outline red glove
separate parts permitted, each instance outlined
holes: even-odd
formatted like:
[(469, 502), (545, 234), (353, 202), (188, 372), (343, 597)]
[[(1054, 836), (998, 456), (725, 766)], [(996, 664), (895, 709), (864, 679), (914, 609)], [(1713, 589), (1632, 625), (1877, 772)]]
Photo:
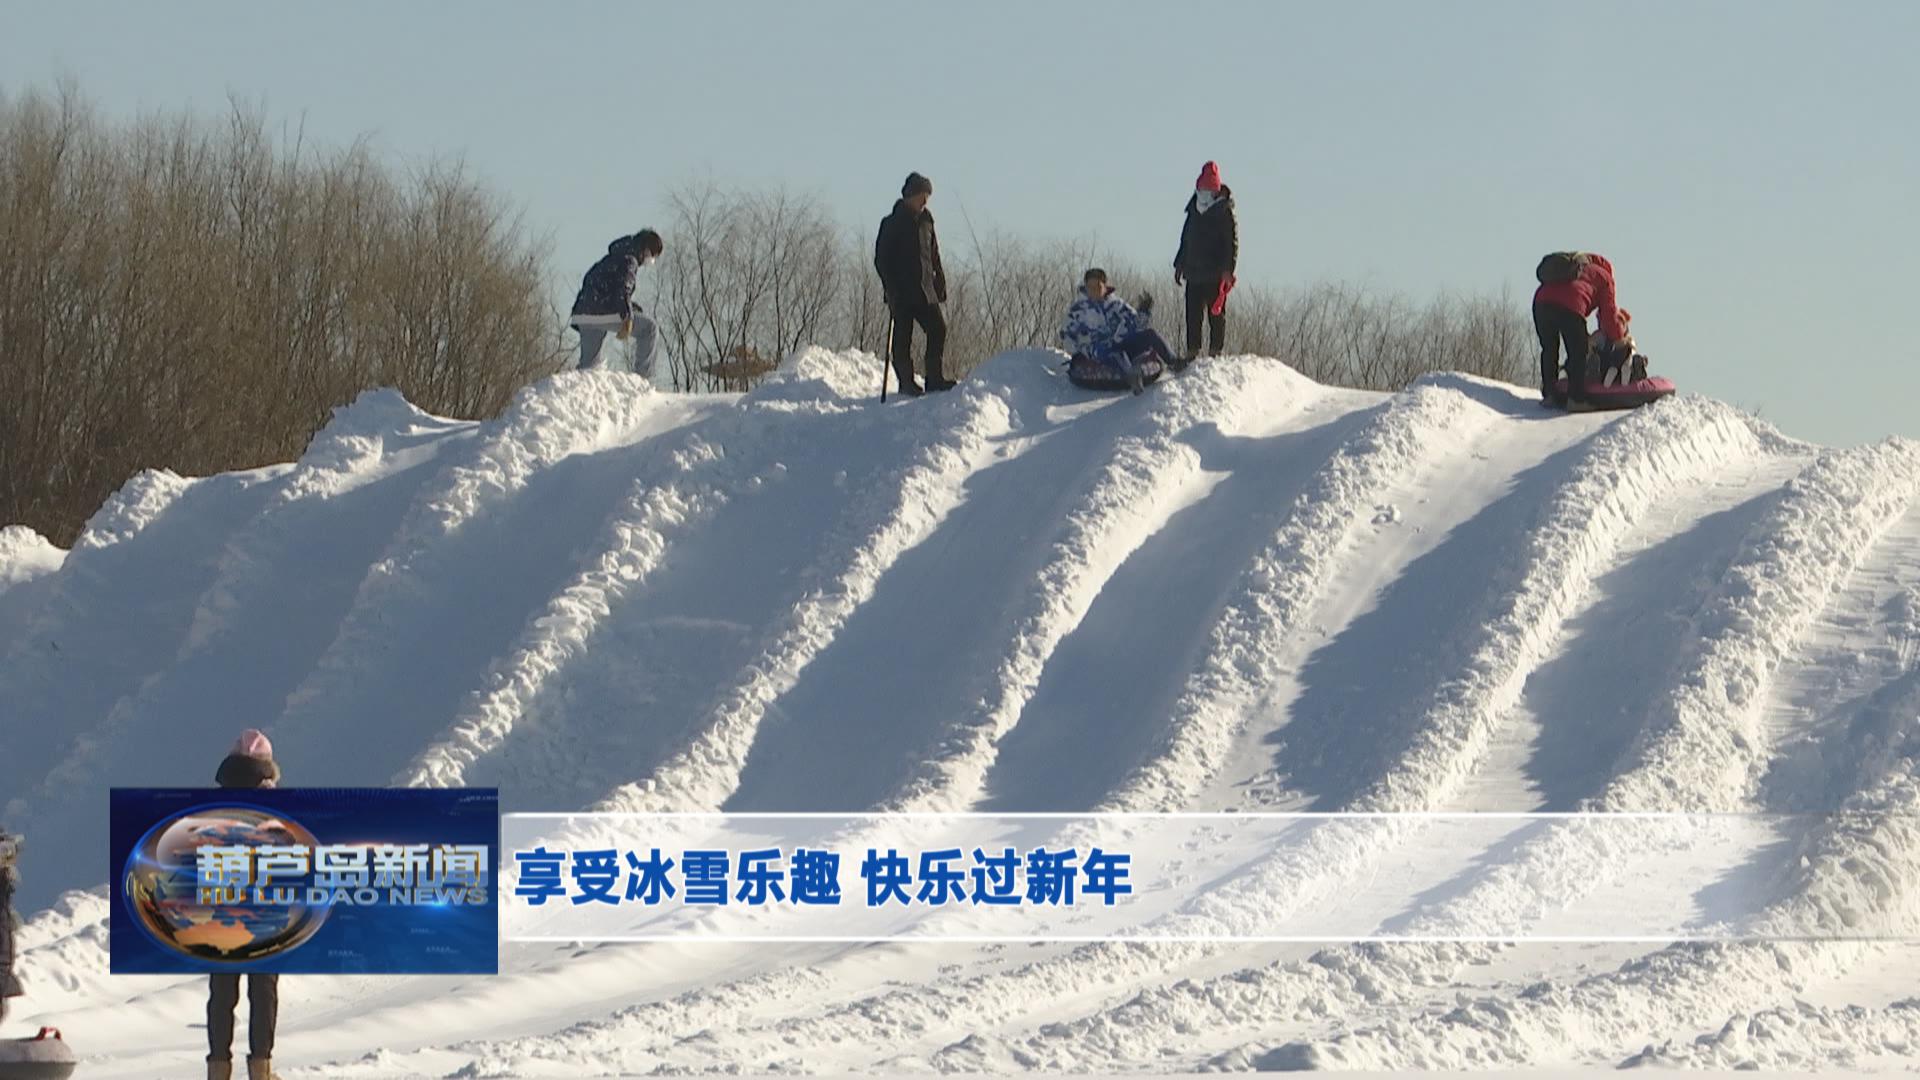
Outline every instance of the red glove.
[(1208, 308), (1210, 315), (1219, 316), (1224, 314), (1227, 297), (1237, 282), (1237, 278), (1233, 274), (1228, 274), (1221, 279), (1219, 292)]

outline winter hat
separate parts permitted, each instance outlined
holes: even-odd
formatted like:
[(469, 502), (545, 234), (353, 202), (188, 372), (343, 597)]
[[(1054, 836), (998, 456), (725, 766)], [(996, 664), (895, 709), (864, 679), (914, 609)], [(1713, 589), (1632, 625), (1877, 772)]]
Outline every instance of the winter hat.
[(930, 195), (934, 189), (930, 179), (916, 171), (909, 174), (902, 187), (902, 198), (910, 198), (917, 194), (924, 192)]
[(231, 752), (238, 755), (272, 761), (273, 749), (267, 736), (257, 729), (249, 728), (242, 732), (235, 742)]
[(1216, 163), (1208, 160), (1204, 165), (1196, 182), (1195, 187), (1196, 191), (1219, 192), (1222, 186), (1219, 169)]

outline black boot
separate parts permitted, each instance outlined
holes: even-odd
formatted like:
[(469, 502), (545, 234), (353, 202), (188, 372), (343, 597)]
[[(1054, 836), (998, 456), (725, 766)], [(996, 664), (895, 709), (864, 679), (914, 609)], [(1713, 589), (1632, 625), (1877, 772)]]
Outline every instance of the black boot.
[(923, 388), (916, 379), (910, 362), (903, 370), (897, 358), (892, 366), (894, 375), (898, 384), (900, 395), (908, 397), (917, 397), (923, 393)]

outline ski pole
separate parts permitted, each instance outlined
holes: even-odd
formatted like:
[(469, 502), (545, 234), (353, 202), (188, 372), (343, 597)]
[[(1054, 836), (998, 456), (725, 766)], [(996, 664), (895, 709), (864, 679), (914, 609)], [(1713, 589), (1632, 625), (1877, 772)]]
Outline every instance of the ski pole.
[(888, 353), (890, 348), (893, 326), (893, 317), (889, 306), (889, 313), (886, 323), (886, 329), (880, 352), (880, 357), (882, 361), (882, 387), (879, 401), (884, 404), (887, 399), (888, 378), (890, 367)]

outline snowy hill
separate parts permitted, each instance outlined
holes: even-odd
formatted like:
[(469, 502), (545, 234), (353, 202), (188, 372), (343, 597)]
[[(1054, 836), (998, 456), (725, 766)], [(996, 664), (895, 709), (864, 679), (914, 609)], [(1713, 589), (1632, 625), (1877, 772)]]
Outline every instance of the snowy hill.
[[(1208, 362), (1138, 398), (1088, 396), (1035, 353), (1004, 354), (949, 394), (879, 405), (875, 359), (810, 350), (745, 397), (674, 397), (618, 373), (565, 373), (530, 388), (496, 421), (447, 422), (378, 392), (342, 409), (298, 463), (199, 479), (149, 472), (128, 482), (65, 554), (22, 528), (0, 532), (0, 822), (27, 835), (25, 1001), (8, 1034), (59, 1024), (101, 1078), (190, 1071), (201, 1058), (203, 980), (107, 977), (101, 871), (108, 786), (203, 784), (239, 727), (268, 729), (291, 784), (497, 784), (510, 810), (1204, 809), (1869, 811), (1811, 819), (1797, 846), (1737, 852), (1753, 907), (1851, 940), (1701, 944), (616, 945), (511, 947), (497, 979), (289, 978), (282, 987), (280, 1070), (293, 1077), (561, 1076), (738, 1071), (1481, 1067), (1491, 1065), (1914, 1065), (1920, 1058), (1919, 947), (1871, 940), (1920, 930), (1920, 445), (1903, 441), (1823, 452), (1718, 402), (1683, 396), (1628, 415), (1551, 415), (1518, 389), (1462, 376), (1433, 376), (1394, 396), (1326, 388), (1259, 357)], [(1433, 934), (1470, 937), (1486, 911), (1538, 923), (1604, 885), (1637, 856), (1541, 839), (1440, 906)], [(1262, 927), (1323, 904), (1400, 853), (1392, 836), (1309, 864), (1250, 866), (1224, 916)]]

